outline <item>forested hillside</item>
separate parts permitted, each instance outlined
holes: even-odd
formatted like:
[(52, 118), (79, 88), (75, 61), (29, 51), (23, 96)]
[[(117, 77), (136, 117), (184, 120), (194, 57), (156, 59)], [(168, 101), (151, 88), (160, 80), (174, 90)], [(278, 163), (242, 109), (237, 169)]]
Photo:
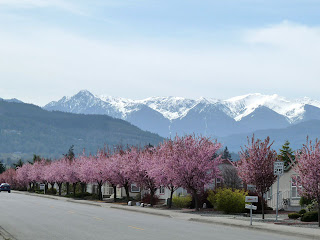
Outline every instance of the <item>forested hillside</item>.
[(51, 157), (60, 156), (68, 150), (71, 145), (74, 145), (74, 149), (76, 153), (82, 152), (85, 147), (86, 152), (96, 152), (98, 148), (102, 148), (106, 145), (112, 148), (116, 145), (120, 144), (125, 145), (135, 145), (156, 144), (163, 140), (158, 135), (143, 131), (127, 122), (104, 115), (94, 115), (74, 114), (55, 111), (51, 112), (44, 110), (37, 106), (29, 104), (10, 102), (0, 100), (0, 160), (5, 160), (12, 154), (26, 156), (31, 156), (35, 153), (44, 157)]

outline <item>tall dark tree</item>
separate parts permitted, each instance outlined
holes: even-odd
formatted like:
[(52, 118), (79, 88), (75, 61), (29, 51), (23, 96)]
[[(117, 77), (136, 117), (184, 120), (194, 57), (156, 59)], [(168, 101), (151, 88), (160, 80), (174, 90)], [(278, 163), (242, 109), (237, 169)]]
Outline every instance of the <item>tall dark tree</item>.
[(41, 160), (41, 159), (40, 155), (33, 154), (33, 163), (38, 162), (42, 161)]
[(68, 154), (62, 154), (69, 159), (71, 162), (73, 160), (75, 156), (74, 151), (74, 145), (70, 146), (70, 147), (67, 153)]
[(24, 163), (22, 160), (23, 159), (19, 159), (16, 163), (13, 164), (14, 169), (17, 169), (18, 167), (22, 167)]
[(6, 169), (3, 163), (1, 161), (0, 164), (0, 174), (4, 172), (5, 172)]
[[(73, 160), (75, 156), (74, 151), (74, 145), (70, 146), (70, 147), (67, 153), (68, 154), (62, 154), (69, 160), (70, 164)], [(68, 196), (70, 193), (70, 183), (68, 182), (66, 182), (67, 194)]]
[(294, 153), (290, 147), (290, 142), (287, 140), (279, 151), (280, 151), (278, 158), (279, 160), (284, 162), (284, 166), (286, 167), (291, 164), (291, 159), (294, 160), (295, 158)]
[(228, 160), (232, 161), (232, 158), (230, 153), (227, 147), (227, 145), (224, 150), (222, 155), (222, 159)]

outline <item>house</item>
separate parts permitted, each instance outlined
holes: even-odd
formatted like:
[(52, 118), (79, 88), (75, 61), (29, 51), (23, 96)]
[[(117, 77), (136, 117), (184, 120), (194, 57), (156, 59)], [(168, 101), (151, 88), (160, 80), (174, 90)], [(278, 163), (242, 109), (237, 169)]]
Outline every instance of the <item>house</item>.
[[(280, 176), (279, 181), (279, 209), (282, 209), (290, 211), (299, 211), (301, 208), (300, 203), (299, 205), (300, 197), (298, 192), (298, 188), (302, 186), (297, 186), (295, 179), (298, 175), (297, 174), (291, 166), (289, 166), (284, 169), (284, 174)], [(266, 196), (268, 206), (274, 209), (276, 209), (277, 197), (277, 181), (275, 181), (275, 182), (267, 193)]]

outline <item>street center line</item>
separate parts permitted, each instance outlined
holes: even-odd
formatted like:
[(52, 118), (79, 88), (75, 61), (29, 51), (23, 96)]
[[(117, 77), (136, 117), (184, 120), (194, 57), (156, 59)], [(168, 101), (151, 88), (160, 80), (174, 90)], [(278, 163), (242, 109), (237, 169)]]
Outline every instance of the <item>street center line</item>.
[(92, 217), (95, 219), (101, 221), (103, 221), (103, 219), (98, 217)]
[(143, 231), (144, 229), (132, 226), (127, 226), (134, 229), (141, 230)]

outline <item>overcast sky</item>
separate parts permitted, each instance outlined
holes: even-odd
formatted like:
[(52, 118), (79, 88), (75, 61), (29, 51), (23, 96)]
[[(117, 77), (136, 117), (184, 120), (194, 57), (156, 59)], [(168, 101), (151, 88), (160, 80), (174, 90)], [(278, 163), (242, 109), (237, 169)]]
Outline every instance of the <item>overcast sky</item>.
[(222, 99), (250, 93), (277, 94), (289, 98), (297, 98), (306, 96), (319, 100), (320, 74), (320, 0), (89, 0), (0, 0), (0, 98), (17, 98), (26, 102), (42, 105), (66, 95), (71, 96), (84, 88), (98, 95), (102, 94), (137, 99), (153, 96), (176, 96), (196, 98), (201, 96)]

